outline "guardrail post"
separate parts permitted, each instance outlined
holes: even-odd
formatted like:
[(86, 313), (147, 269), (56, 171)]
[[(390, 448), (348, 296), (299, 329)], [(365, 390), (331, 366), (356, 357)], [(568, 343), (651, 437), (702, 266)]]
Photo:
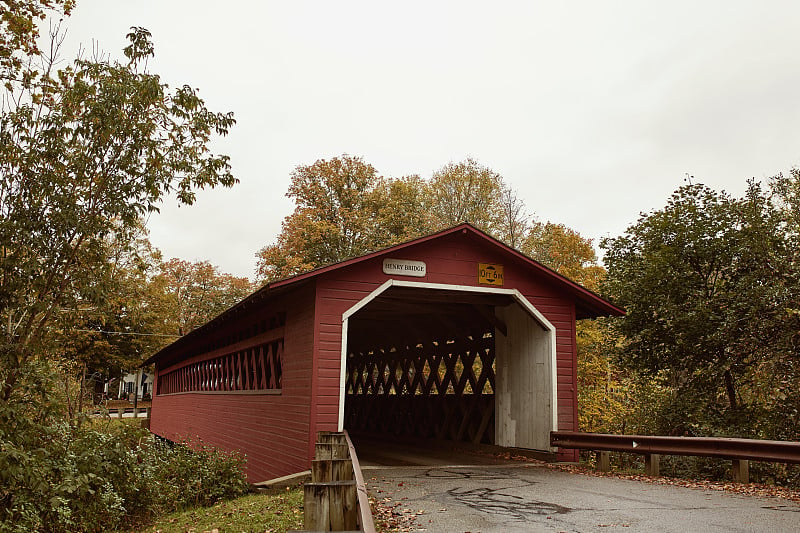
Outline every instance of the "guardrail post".
[(335, 481), (323, 483), (305, 483), (304, 488), (304, 529), (310, 531), (352, 531), (358, 529), (357, 489), (355, 481)]
[(319, 431), (317, 434), (317, 443), (336, 444), (347, 444), (346, 437), (342, 433), (325, 431)]
[(659, 476), (659, 466), (660, 456), (657, 454), (645, 454), (645, 471), (648, 476)]
[(743, 483), (749, 483), (749, 461), (747, 460), (734, 459), (732, 462), (732, 475), (733, 481)]
[(350, 459), (331, 459), (329, 460), (313, 460), (311, 468), (311, 480), (316, 483), (321, 482), (354, 480), (353, 464)]
[(317, 442), (315, 448), (315, 459), (318, 460), (341, 459), (345, 459), (349, 458), (349, 449), (347, 444), (325, 443), (321, 443)]
[(117, 409), (117, 414), (119, 418), (123, 418), (124, 409), (120, 408)]
[(610, 451), (597, 451), (596, 454), (597, 469), (602, 472), (610, 472)]
[(315, 448), (315, 458), (311, 466), (311, 482), (304, 484), (304, 533), (324, 531), (360, 531), (366, 533), (375, 533), (375, 528), (370, 509), (367, 491), (352, 442), (346, 432), (318, 432)]

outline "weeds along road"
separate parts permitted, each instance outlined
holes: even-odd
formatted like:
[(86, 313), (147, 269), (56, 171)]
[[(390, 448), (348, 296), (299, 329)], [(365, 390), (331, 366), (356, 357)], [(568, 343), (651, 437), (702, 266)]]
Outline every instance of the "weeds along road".
[(524, 463), (457, 467), (437, 465), (416, 466), (364, 467), (364, 476), (371, 496), (394, 508), (410, 531), (421, 530), (432, 532), (502, 532), (506, 533), (546, 531), (583, 532), (783, 532), (800, 531), (800, 505), (788, 500), (697, 489), (607, 477), (581, 475), (548, 468), (539, 464)]

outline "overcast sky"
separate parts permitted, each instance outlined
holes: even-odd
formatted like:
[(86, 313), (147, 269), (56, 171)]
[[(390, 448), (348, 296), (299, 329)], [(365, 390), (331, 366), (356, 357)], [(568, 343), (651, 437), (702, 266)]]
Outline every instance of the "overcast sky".
[(211, 110), (234, 112), (237, 122), (230, 135), (214, 144), (216, 152), (229, 153), (238, 186), (201, 193), (195, 206), (178, 208), (172, 199), (149, 222), (152, 242), (168, 257), (210, 261), (229, 273), (253, 277), (256, 251), (274, 241), (293, 205), (285, 195), (293, 168), (345, 153), (360, 156), (388, 178), (417, 173), (426, 178), (446, 163), (472, 157), (501, 174), (540, 221), (563, 223), (596, 240), (621, 234), (642, 212), (661, 207), (688, 174), (713, 187), (740, 195), (748, 178), (762, 179), (800, 164), (800, 1), (547, 2), (321, 1), (244, 2), (80, 0), (66, 24), (69, 32), (63, 55), (74, 56), (80, 44), (99, 47), (119, 58), (130, 25), (150, 29), (156, 48), (150, 68), (172, 86), (187, 84), (197, 88)]

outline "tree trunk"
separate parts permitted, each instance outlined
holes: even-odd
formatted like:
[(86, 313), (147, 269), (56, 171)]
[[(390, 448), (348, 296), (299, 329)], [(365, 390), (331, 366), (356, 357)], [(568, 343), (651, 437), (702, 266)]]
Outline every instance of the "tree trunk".
[(737, 406), (736, 392), (733, 377), (730, 369), (726, 369), (724, 373), (724, 377), (726, 390), (728, 397), (730, 407), (733, 411), (737, 410), (738, 404)]

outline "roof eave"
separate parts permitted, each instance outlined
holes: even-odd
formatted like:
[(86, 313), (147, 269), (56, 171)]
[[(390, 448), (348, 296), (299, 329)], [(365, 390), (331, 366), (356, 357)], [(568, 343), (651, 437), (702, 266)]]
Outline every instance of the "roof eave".
[(147, 359), (141, 366), (146, 366), (155, 362), (160, 358), (179, 348), (254, 304), (285, 290), (288, 290), (328, 272), (373, 259), (385, 254), (402, 250), (448, 235), (459, 233), (471, 234), (495, 246), (499, 246), (519, 260), (533, 267), (546, 276), (563, 285), (576, 299), (576, 316), (579, 310), (589, 310), (588, 314), (579, 316), (583, 318), (594, 318), (602, 316), (625, 316), (625, 310), (615, 306), (598, 295), (536, 261), (466, 222), (429, 235), (391, 246), (360, 256), (317, 268), (313, 270), (267, 284), (235, 305), (205, 324), (185, 335)]

